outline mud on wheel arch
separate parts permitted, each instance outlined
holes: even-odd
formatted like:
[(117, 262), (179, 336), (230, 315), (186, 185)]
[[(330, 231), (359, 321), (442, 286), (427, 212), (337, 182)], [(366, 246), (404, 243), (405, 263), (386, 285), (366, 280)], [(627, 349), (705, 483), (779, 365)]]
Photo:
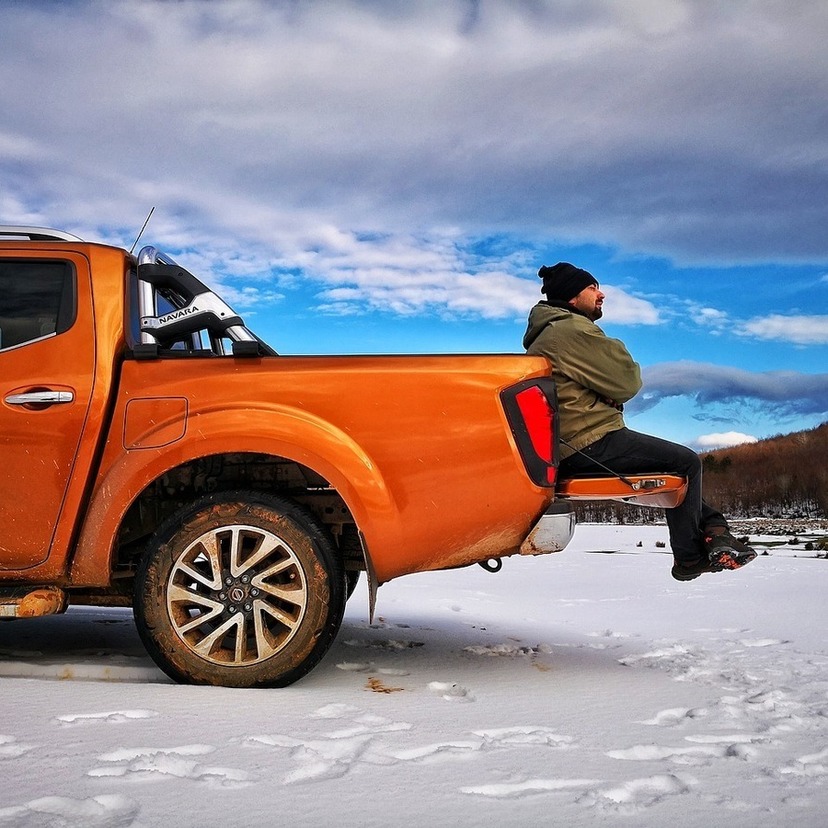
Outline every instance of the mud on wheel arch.
[(135, 500), (125, 515), (119, 530), (112, 573), (117, 584), (130, 583), (145, 548), (146, 542), (160, 524), (195, 500), (208, 494), (226, 490), (262, 491), (284, 497), (305, 507), (330, 534), (343, 561), (351, 592), (365, 566), (365, 558), (353, 516), (341, 496), (326, 480), (309, 468), (286, 458), (250, 453), (227, 453), (202, 457), (168, 470), (162, 477), (149, 485)]

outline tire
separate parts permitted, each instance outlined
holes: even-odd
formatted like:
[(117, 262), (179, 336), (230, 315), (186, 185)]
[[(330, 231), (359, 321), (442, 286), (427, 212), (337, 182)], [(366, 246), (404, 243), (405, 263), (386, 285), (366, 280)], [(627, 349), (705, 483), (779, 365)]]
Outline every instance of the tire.
[(244, 491), (212, 494), (182, 509), (161, 525), (149, 544), (136, 576), (134, 610), (138, 632), (151, 657), (165, 673), (178, 682), (239, 687), (284, 687), (303, 677), (319, 662), (332, 643), (341, 625), (345, 605), (344, 574), (328, 535), (303, 508), (294, 503), (265, 493)]

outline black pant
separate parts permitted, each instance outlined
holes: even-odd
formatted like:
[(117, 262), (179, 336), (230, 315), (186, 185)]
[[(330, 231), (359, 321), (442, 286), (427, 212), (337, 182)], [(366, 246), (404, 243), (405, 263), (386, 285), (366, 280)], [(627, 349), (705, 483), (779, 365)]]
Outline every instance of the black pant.
[(694, 562), (703, 553), (702, 536), (704, 531), (714, 526), (727, 526), (727, 522), (720, 512), (707, 505), (702, 498), (702, 467), (700, 457), (689, 448), (666, 440), (622, 428), (607, 435), (561, 462), (559, 473), (562, 477), (609, 474), (593, 461), (597, 461), (619, 474), (673, 473), (686, 476), (688, 483), (687, 494), (682, 504), (665, 512), (670, 541), (676, 563)]

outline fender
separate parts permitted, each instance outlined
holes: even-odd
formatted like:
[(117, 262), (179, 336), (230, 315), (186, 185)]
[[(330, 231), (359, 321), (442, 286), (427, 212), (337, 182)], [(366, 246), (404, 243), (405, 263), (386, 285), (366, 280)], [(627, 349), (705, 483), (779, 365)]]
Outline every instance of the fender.
[[(241, 452), (268, 454), (301, 463), (323, 477), (341, 494), (363, 536), (365, 557), (373, 544), (384, 546), (386, 537), (399, 531), (399, 509), (376, 464), (354, 440), (332, 424), (302, 410), (282, 405), (259, 406), (251, 410), (250, 405), (222, 405), (188, 412), (185, 417), (175, 416), (159, 419), (137, 439), (133, 433), (132, 444), (152, 448), (125, 448), (113, 433), (106, 452), (79, 538), (71, 569), (71, 582), (78, 585), (107, 587), (118, 529), (128, 509), (143, 490), (167, 471), (187, 462), (211, 455)], [(365, 560), (370, 574), (373, 562)], [(375, 528), (378, 524), (384, 529), (380, 534)]]

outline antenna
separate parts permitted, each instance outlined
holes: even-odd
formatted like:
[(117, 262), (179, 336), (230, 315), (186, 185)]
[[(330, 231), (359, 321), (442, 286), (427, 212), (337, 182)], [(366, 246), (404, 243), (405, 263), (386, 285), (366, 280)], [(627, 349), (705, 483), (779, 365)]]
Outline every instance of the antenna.
[(136, 245), (140, 239), (146, 228), (155, 209), (154, 205), (150, 210), (147, 217), (144, 222), (132, 246), (129, 251), (130, 254), (132, 254)]

